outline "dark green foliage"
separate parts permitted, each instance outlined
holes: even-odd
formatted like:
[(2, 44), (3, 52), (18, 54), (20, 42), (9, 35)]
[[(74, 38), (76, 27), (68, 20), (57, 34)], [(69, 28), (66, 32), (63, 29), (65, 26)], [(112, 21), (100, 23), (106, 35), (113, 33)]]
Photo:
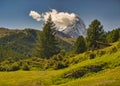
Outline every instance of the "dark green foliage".
[(93, 53), (92, 52), (89, 56), (90, 59), (94, 59), (96, 55)]
[(75, 53), (77, 54), (82, 53), (86, 50), (86, 46), (85, 41), (83, 37), (84, 36), (79, 36), (76, 41), (74, 47), (75, 45)]
[(9, 48), (5, 48), (1, 46), (0, 47), (0, 62), (5, 60), (6, 59), (11, 57), (12, 59), (17, 61), (18, 60), (22, 58), (23, 56), (23, 55), (17, 52), (16, 52)]
[(15, 71), (20, 69), (20, 67), (18, 63), (16, 62), (15, 62), (11, 65), (10, 70), (11, 71)]
[[(8, 28), (4, 28), (0, 27), (0, 38), (1, 38), (10, 34), (14, 32), (13, 30), (9, 30)], [(18, 30), (15, 30), (16, 33)]]
[(27, 59), (23, 61), (22, 62), (23, 66), (25, 62), (26, 63), (28, 64), (30, 68), (35, 69), (44, 70), (46, 68), (44, 68), (47, 63), (46, 64), (46, 59), (39, 58), (35, 57), (34, 58), (32, 57), (31, 59)]
[(16, 61), (11, 58), (5, 60), (0, 63), (0, 71), (16, 71), (21, 69), (24, 70), (44, 70), (45, 69), (45, 65), (47, 64), (45, 59), (37, 58), (33, 57), (35, 58), (24, 59), (17, 61)]
[[(32, 55), (35, 54), (35, 50), (34, 50), (37, 39), (37, 34), (39, 38), (40, 34), (41, 36), (41, 31), (36, 30), (32, 29), (27, 28), (29, 29), (19, 30), (11, 30), (3, 28), (0, 28), (0, 61), (2, 61), (6, 59), (7, 58), (11, 57), (16, 60), (18, 60), (26, 58), (34, 57), (36, 55)], [(57, 38), (58, 44), (59, 42), (58, 47), (59, 45), (60, 49), (64, 49), (68, 51), (72, 49), (73, 48), (72, 44), (69, 43), (69, 42), (62, 40), (64, 39)], [(39, 55), (39, 52), (38, 53)]]
[(108, 53), (111, 54), (117, 52), (117, 47), (113, 46), (109, 49)]
[(65, 39), (68, 41), (65, 41), (64, 39), (56, 37), (59, 44), (58, 44), (60, 49), (62, 50), (63, 48), (65, 51), (69, 51), (72, 50), (74, 46), (73, 45), (72, 43), (69, 43), (69, 39)]
[(52, 68), (50, 69), (55, 69), (56, 70), (68, 67), (68, 66), (76, 64), (87, 59), (88, 59), (88, 58), (80, 56), (78, 58), (74, 58), (75, 55), (73, 54), (68, 54), (67, 52), (67, 54), (62, 50), (59, 54), (55, 55), (52, 57), (46, 62), (45, 67), (47, 69)]
[[(117, 46), (113, 46), (109, 48), (110, 49), (106, 51), (103, 49), (104, 50), (93, 51), (86, 51), (86, 44), (87, 44), (88, 49), (93, 50), (97, 49), (102, 48), (100, 44), (107, 45), (106, 40), (107, 40), (108, 43), (110, 43), (118, 41), (120, 37), (120, 29), (116, 29), (112, 31), (105, 34), (105, 33), (101, 24), (98, 20), (94, 20), (89, 27), (87, 31), (87, 36), (85, 41), (81, 35), (76, 41), (75, 46), (73, 50), (72, 50), (74, 42), (72, 39), (73, 42), (69, 43), (68, 39), (61, 38), (57, 38), (53, 35), (55, 35), (55, 30), (53, 22), (52, 23), (51, 18), (50, 17), (44, 26), (43, 31), (39, 31), (31, 29), (19, 30), (15, 30), (4, 29), (0, 29), (0, 71), (14, 71), (22, 69), (25, 70), (37, 70), (54, 69), (56, 70), (68, 67), (68, 66), (76, 64), (88, 59), (94, 59), (97, 55), (98, 57), (103, 55), (106, 53), (112, 54), (119, 50), (120, 46), (120, 42)], [(66, 73), (64, 77), (73, 77), (77, 78), (85, 75), (85, 74), (89, 72), (97, 72), (101, 70), (102, 70), (103, 66), (104, 65), (98, 64), (94, 65), (91, 65), (76, 69), (77, 70), (70, 71)], [(84, 54), (80, 54), (78, 53), (83, 53), (85, 50), (86, 52)], [(59, 53), (60, 49), (64, 49), (63, 50)], [(77, 56), (75, 55), (78, 54), (80, 55)], [(33, 52), (34, 49), (34, 54), (33, 56)], [(37, 57), (41, 57), (42, 58), (37, 58)], [(35, 48), (35, 44), (36, 42), (36, 46)], [(59, 42), (60, 44), (57, 43)], [(4, 31), (4, 35), (3, 33)]]
[(51, 15), (48, 20), (44, 26), (43, 29), (42, 33), (38, 36), (38, 40), (36, 46), (35, 53), (36, 51), (36, 56), (38, 57), (49, 58), (55, 54), (57, 54), (59, 51), (58, 45), (54, 35), (55, 35), (55, 31), (54, 24), (51, 20)]
[(87, 70), (81, 69), (79, 70), (72, 70), (72, 71), (65, 74), (64, 77), (65, 78), (78, 78), (83, 76), (83, 74), (84, 76)]
[(107, 42), (112, 43), (118, 41), (120, 37), (120, 28), (118, 29), (116, 29), (108, 32), (106, 38)]
[(51, 58), (49, 59), (47, 63), (46, 68), (51, 68), (57, 70), (57, 69), (61, 69), (67, 67), (68, 67), (69, 64), (67, 62), (64, 56), (65, 56), (64, 50), (63, 52), (62, 50), (59, 54), (55, 55)]
[(60, 69), (61, 69), (69, 66), (65, 66), (67, 65), (62, 62), (58, 62), (60, 61), (56, 62), (56, 65), (55, 63), (54, 68), (55, 70)]
[[(7, 57), (5, 58), (12, 57), (18, 58), (27, 57), (31, 57), (32, 52), (31, 54), (33, 47), (34, 49), (34, 45), (36, 41), (37, 32), (36, 34), (37, 31), (32, 29), (27, 29), (23, 30), (13, 31), (14, 32), (10, 33), (9, 34), (4, 36), (5, 37), (0, 38), (0, 47), (5, 48), (1, 50), (4, 50), (4, 51), (1, 51), (0, 52), (5, 54), (2, 54)], [(5, 53), (3, 52), (5, 51), (9, 53)], [(8, 56), (5, 55), (8, 54)], [(7, 32), (5, 33), (7, 34)]]
[(98, 57), (99, 56), (101, 56), (105, 54), (106, 52), (107, 51), (99, 50), (97, 52)]
[(4, 61), (0, 63), (0, 71), (15, 71), (20, 69), (20, 67), (19, 63), (18, 63), (13, 60), (11, 59), (13, 58), (8, 58), (10, 59), (7, 59)]
[(81, 68), (75, 69), (77, 70), (72, 70), (66, 73), (65, 73), (63, 77), (66, 78), (78, 78), (83, 76), (88, 73), (92, 72), (96, 72), (101, 71), (106, 64), (93, 64), (95, 65), (91, 65), (85, 66)]
[(98, 43), (97, 45), (97, 41), (104, 42), (105, 39), (104, 34), (105, 33), (103, 29), (103, 27), (100, 22), (101, 21), (95, 20), (93, 20), (89, 26), (88, 30), (87, 31), (87, 37), (86, 38), (88, 49), (92, 50), (97, 49), (100, 47)]
[(30, 69), (27, 63), (25, 63), (22, 65), (22, 69), (28, 71)]
[(94, 59), (96, 56), (96, 54), (95, 53), (91, 51), (87, 51), (86, 53), (85, 51), (85, 56), (90, 59)]

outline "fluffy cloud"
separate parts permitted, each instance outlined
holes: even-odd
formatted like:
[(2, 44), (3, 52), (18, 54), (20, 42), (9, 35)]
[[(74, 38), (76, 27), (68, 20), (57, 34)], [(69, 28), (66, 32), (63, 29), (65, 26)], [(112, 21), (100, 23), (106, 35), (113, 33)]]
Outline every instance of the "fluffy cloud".
[(38, 12), (34, 11), (30, 11), (29, 16), (30, 16), (34, 19), (38, 21), (42, 20), (41, 19), (41, 16)]
[(58, 12), (57, 10), (53, 9), (51, 11), (40, 14), (34, 11), (30, 11), (29, 17), (30, 16), (32, 16), (34, 20), (35, 19), (38, 21), (42, 20), (42, 21), (46, 22), (50, 14), (52, 18), (52, 20), (55, 24), (58, 29), (59, 27), (59, 30), (63, 30), (65, 28), (69, 25), (70, 25), (75, 22), (76, 18), (76, 14), (72, 13), (62, 12)]

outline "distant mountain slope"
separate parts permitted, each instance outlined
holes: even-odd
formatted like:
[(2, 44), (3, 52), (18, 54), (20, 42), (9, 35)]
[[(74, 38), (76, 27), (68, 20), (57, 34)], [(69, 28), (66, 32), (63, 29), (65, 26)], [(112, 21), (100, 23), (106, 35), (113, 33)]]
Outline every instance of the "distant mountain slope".
[(0, 38), (1, 38), (12, 33), (19, 31), (20, 30), (8, 30), (10, 29), (0, 27)]
[(71, 38), (71, 36), (69, 36), (69, 35), (64, 33), (60, 31), (56, 31), (56, 36), (62, 38)]
[[(23, 57), (28, 57), (32, 56), (32, 51), (34, 47), (37, 40), (37, 33), (39, 33), (42, 31), (32, 29), (16, 30), (11, 30), (3, 28), (0, 28), (0, 46), (2, 46), (2, 48), (6, 49), (10, 49), (14, 51), (23, 55), (25, 56)], [(67, 41), (64, 41), (62, 38), (58, 37), (57, 40), (58, 38), (59, 45), (61, 49), (68, 50), (72, 49), (73, 45)]]
[[(0, 39), (0, 44), (3, 48), (7, 50), (10, 49), (25, 56), (25, 57), (29, 57), (31, 55), (32, 49), (33, 47), (34, 49), (34, 45), (36, 41), (37, 37), (37, 32), (39, 31), (31, 29), (19, 30), (9, 30), (5, 29), (3, 30), (2, 28), (2, 31), (5, 33), (1, 33), (2, 36)], [(5, 34), (4, 37), (2, 34)], [(1, 28), (0, 31), (1, 32)]]
[(69, 25), (60, 32), (64, 32), (62, 33), (66, 34), (72, 38), (76, 38), (80, 36), (80, 35), (85, 36), (86, 34), (86, 29), (85, 25), (83, 21), (80, 17), (76, 15), (76, 20), (74, 21), (75, 22)]

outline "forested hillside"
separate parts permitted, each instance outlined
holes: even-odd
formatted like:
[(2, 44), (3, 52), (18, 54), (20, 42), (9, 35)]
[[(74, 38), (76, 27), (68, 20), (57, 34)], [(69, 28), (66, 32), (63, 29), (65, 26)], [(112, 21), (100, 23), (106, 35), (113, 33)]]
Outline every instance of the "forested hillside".
[[(44, 26), (42, 31), (32, 29), (16, 30), (11, 30), (3, 28), (0, 29), (0, 72), (1, 70), (0, 75), (1, 78), (0, 85), (5, 86), (3, 85), (9, 86), (7, 85), (16, 86), (31, 86), (29, 85), (36, 86), (50, 86), (54, 85), (59, 86), (88, 86), (88, 84), (91, 86), (97, 86), (95, 85), (104, 86), (108, 85), (112, 86), (114, 83), (114, 86), (119, 86), (120, 78), (119, 74), (120, 60), (120, 28), (118, 28), (108, 32), (105, 32), (102, 25), (100, 21), (96, 19), (92, 21), (87, 30), (86, 35), (85, 37), (81, 36), (77, 38), (66, 38), (58, 36), (55, 31), (56, 31), (53, 23), (50, 17), (47, 22)], [(7, 79), (3, 78), (7, 76), (9, 76)], [(11, 80), (15, 80), (12, 83)], [(23, 78), (19, 80), (18, 79), (18, 78)], [(114, 76), (112, 75), (115, 74)], [(85, 83), (88, 82), (90, 83)]]
[[(1, 61), (5, 59), (3, 58), (10, 58), (8, 57), (18, 60), (18, 59), (29, 58), (33, 56), (33, 54), (34, 48), (37, 40), (37, 36), (41, 33), (41, 31), (32, 29), (16, 30), (12, 30), (4, 28), (0, 28), (0, 57), (1, 57), (0, 59)], [(71, 39), (70, 42), (68, 38), (68, 41), (58, 38), (59, 46), (62, 49), (64, 49), (68, 51), (72, 49), (73, 45), (72, 43), (71, 45)]]

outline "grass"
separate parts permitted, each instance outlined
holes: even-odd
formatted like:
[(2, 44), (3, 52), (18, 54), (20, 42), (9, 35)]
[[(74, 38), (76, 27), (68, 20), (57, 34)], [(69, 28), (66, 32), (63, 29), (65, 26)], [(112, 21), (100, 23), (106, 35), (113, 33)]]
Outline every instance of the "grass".
[(38, 84), (41, 86), (41, 85), (44, 86), (44, 85), (47, 86), (52, 84), (52, 82), (51, 78), (57, 74), (61, 73), (60, 72), (59, 70), (59, 72), (55, 71), (17, 71), (15, 72), (0, 72), (0, 86), (38, 86)]
[(118, 67), (117, 67), (113, 69), (109, 69), (99, 72), (95, 74), (89, 75), (91, 76), (86, 76), (82, 78), (74, 80), (70, 82), (66, 83), (62, 85), (58, 85), (61, 86), (120, 86), (120, 66)]
[[(85, 73), (84, 74), (82, 77), (79, 78), (81, 78), (92, 73), (93, 74), (95, 74), (95, 72), (91, 72), (91, 71), (86, 72), (86, 69), (81, 69), (85, 67), (85, 68), (91, 66), (92, 68), (92, 65), (99, 65), (104, 64), (106, 65), (103, 65), (102, 70), (110, 69), (114, 68), (118, 66), (120, 66), (120, 51), (117, 51), (117, 52), (110, 54), (108, 53), (100, 57), (96, 57), (95, 59), (91, 59), (83, 61), (79, 63), (69, 67), (61, 71), (64, 73), (61, 73), (61, 77), (53, 84), (60, 84), (70, 82), (73, 80), (77, 80), (74, 78), (74, 76), (66, 78), (63, 78), (64, 75), (70, 73), (75, 73), (79, 74), (80, 73), (76, 73), (81, 71)], [(114, 76), (120, 78), (120, 76), (116, 75), (118, 76)], [(78, 86), (76, 85), (69, 85), (72, 86)], [(110, 76), (105, 76), (108, 77)], [(119, 71), (118, 73), (120, 73)], [(114, 74), (116, 74), (115, 72)], [(68, 84), (67, 86), (69, 86)], [(117, 72), (117, 69), (116, 70)], [(74, 71), (76, 72), (73, 72)]]
[[(101, 56), (97, 55), (96, 56), (94, 59), (87, 59), (80, 62), (67, 68), (59, 70), (55, 70), (37, 71), (21, 71), (23, 70), (12, 72), (0, 72), (0, 86), (53, 86), (51, 85), (60, 86), (120, 86), (120, 52), (119, 50), (115, 51), (113, 47), (115, 46), (113, 46), (100, 50), (104, 50), (106, 52), (105, 54)], [(101, 64), (105, 64), (106, 65), (102, 65), (102, 70), (97, 72), (90, 72), (92, 71), (84, 72), (86, 73), (82, 76), (78, 78), (71, 77), (65, 78), (63, 76), (68, 73), (70, 73), (74, 71), (84, 71), (87, 69), (84, 69), (92, 65), (100, 65), (101, 67)], [(82, 54), (70, 58), (77, 58), (82, 57), (86, 54)], [(83, 67), (83, 70), (80, 69), (82, 69)], [(96, 54), (96, 51), (95, 52)]]
[[(57, 71), (17, 71), (15, 72), (0, 72), (0, 78), (1, 78), (0, 82), (0, 86), (50, 86), (50, 85), (52, 86), (52, 78), (61, 73), (63, 72)], [(56, 85), (54, 86), (118, 86), (120, 85), (119, 81), (120, 83), (120, 66), (112, 69), (110, 69), (104, 70), (100, 72), (94, 74), (90, 74), (89, 76), (89, 74), (83, 77), (78, 79), (72, 80), (64, 84)]]

